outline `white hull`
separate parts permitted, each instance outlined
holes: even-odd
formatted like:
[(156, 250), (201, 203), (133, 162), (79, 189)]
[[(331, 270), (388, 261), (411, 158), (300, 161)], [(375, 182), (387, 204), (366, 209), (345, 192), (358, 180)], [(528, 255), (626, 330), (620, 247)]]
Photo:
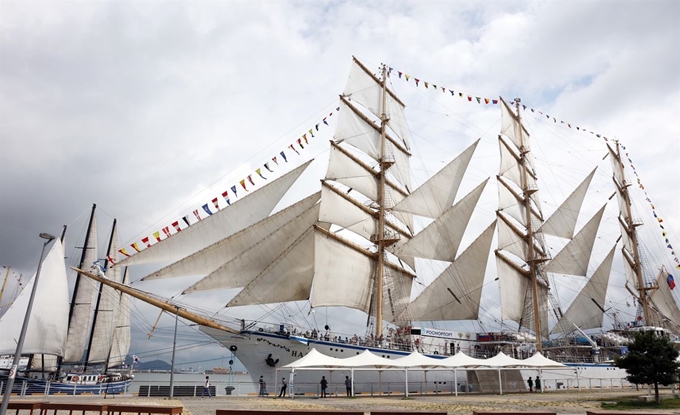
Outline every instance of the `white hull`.
[[(244, 365), (255, 383), (262, 375), (266, 382), (269, 395), (276, 393), (282, 377), (290, 380), (290, 370), (280, 368), (306, 355), (313, 348), (326, 355), (338, 358), (345, 358), (357, 355), (367, 349), (376, 355), (391, 359), (397, 359), (408, 355), (411, 351), (399, 351), (318, 340), (296, 340), (285, 335), (263, 331), (246, 331), (236, 335), (201, 326), (203, 332), (214, 338), (227, 348), (236, 347), (234, 354)], [(618, 388), (631, 386), (625, 379), (626, 372), (609, 363), (570, 365), (566, 368), (543, 370), (540, 374), (545, 389), (550, 390), (569, 388)], [(408, 370), (409, 392), (454, 392), (454, 384), (459, 391), (467, 387), (469, 373), (465, 370), (456, 371), (435, 369), (426, 371), (420, 370)], [(405, 375), (404, 370), (376, 370), (354, 369), (355, 389), (356, 393), (404, 393)], [(330, 393), (345, 394), (344, 378), (351, 375), (350, 370), (296, 370), (294, 380), (295, 393), (317, 394), (321, 376), (326, 376), (330, 384), (329, 389)], [(509, 390), (527, 390), (525, 380), (538, 374), (537, 369), (503, 369), (504, 388)], [(477, 386), (485, 391), (497, 388), (498, 371), (494, 369), (481, 369), (473, 372), (482, 373)], [(486, 379), (490, 380), (488, 384), (479, 386)], [(429, 357), (443, 357), (441, 354)], [(470, 378), (470, 383), (476, 382)]]

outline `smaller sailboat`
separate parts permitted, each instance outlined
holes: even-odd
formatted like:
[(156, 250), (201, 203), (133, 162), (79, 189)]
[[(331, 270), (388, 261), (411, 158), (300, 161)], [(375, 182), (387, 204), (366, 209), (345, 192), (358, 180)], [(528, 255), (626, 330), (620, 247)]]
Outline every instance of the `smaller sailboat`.
[[(70, 300), (62, 240), (57, 239), (42, 264), (41, 279), (37, 287), (23, 353), (30, 356), (24, 365), (26, 375), (17, 377), (12, 392), (23, 394), (44, 394), (65, 393), (70, 394), (93, 393), (117, 394), (125, 392), (134, 377), (129, 373), (109, 372), (107, 368), (122, 366), (130, 345), (129, 308), (129, 298), (106, 287), (86, 281), (82, 283), (77, 276), (72, 302)], [(0, 354), (13, 354), (26, 311), (34, 279), (32, 279), (7, 312), (0, 319), (0, 331), (4, 334), (0, 340)], [(96, 262), (96, 245), (95, 205), (92, 210), (80, 266)], [(102, 266), (94, 265), (92, 270), (118, 282), (124, 282), (128, 274), (120, 269), (108, 270), (105, 262)], [(115, 219), (106, 255), (112, 259), (119, 246)]]

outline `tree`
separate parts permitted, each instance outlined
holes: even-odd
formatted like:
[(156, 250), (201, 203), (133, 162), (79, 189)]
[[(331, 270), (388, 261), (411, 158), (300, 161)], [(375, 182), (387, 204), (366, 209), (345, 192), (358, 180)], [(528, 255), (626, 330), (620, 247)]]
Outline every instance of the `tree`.
[(654, 385), (656, 403), (659, 403), (659, 384), (666, 386), (678, 382), (678, 372), (680, 368), (680, 364), (677, 360), (679, 352), (667, 337), (656, 335), (654, 330), (635, 332), (633, 342), (628, 345), (629, 353), (615, 360), (615, 366), (624, 369), (628, 372), (627, 380), (632, 383)]

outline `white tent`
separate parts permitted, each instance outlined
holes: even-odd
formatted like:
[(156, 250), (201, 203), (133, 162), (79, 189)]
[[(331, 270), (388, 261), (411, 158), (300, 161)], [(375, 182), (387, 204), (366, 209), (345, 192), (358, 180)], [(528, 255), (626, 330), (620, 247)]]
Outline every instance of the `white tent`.
[(446, 358), (439, 361), (440, 366), (449, 368), (470, 367), (477, 367), (485, 365), (486, 360), (474, 358), (469, 356), (462, 352), (459, 352), (454, 355)]
[(342, 367), (342, 363), (344, 359), (340, 359), (333, 357), (327, 356), (317, 351), (316, 349), (312, 348), (308, 354), (301, 358), (289, 364), (281, 367), (287, 369), (308, 368), (319, 368)]
[(516, 359), (511, 357), (507, 355), (500, 351), (497, 355), (491, 358), (480, 360), (483, 362), (482, 366), (491, 367), (511, 367), (524, 366), (523, 360)]
[(550, 368), (567, 367), (563, 364), (544, 357), (540, 352), (537, 352), (531, 357), (521, 361), (524, 366), (530, 367), (545, 368)]
[(391, 362), (393, 367), (404, 367), (402, 368), (418, 367), (422, 368), (427, 367), (434, 367), (439, 366), (443, 359), (437, 359), (425, 356), (416, 351), (406, 356), (402, 357)]

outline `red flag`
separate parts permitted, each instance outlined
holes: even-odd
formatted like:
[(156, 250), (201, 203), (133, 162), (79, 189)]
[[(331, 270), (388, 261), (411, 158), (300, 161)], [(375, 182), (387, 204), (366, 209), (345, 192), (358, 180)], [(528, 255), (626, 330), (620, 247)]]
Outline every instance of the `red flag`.
[(141, 252), (136, 242), (135, 242), (130, 245), (130, 246), (138, 252)]
[(165, 226), (167, 227), (162, 228), (162, 230), (166, 236), (166, 237), (170, 237), (171, 235), (169, 228), (169, 227)]
[(248, 188), (247, 190), (245, 180), (246, 179), (240, 181), (241, 186), (245, 189), (244, 190), (248, 191)]
[(117, 251), (119, 252), (125, 256), (127, 257), (131, 257), (130, 256), (125, 250), (125, 248), (122, 248)]
[(213, 204), (217, 210), (219, 210), (218, 201), (217, 197), (216, 199), (215, 197), (212, 201)]
[(252, 175), (248, 175), (247, 178), (250, 183), (254, 186), (255, 184), (252, 178)]
[(301, 154), (294, 148), (293, 144), (292, 144), (287, 147), (291, 148), (294, 151), (299, 155)]
[(107, 259), (109, 262), (110, 263), (113, 265), (115, 265), (115, 263), (113, 259), (110, 255), (107, 255)]
[(142, 243), (145, 243), (147, 247), (150, 247), (151, 246), (149, 242), (149, 238), (148, 236), (141, 239)]
[(194, 214), (198, 221), (202, 220), (199, 213), (198, 209), (197, 209), (193, 211), (193, 215)]
[(175, 227), (176, 231), (179, 232), (181, 231), (181, 229), (179, 225), (179, 223), (180, 222), (176, 221), (172, 223), (172, 226)]

